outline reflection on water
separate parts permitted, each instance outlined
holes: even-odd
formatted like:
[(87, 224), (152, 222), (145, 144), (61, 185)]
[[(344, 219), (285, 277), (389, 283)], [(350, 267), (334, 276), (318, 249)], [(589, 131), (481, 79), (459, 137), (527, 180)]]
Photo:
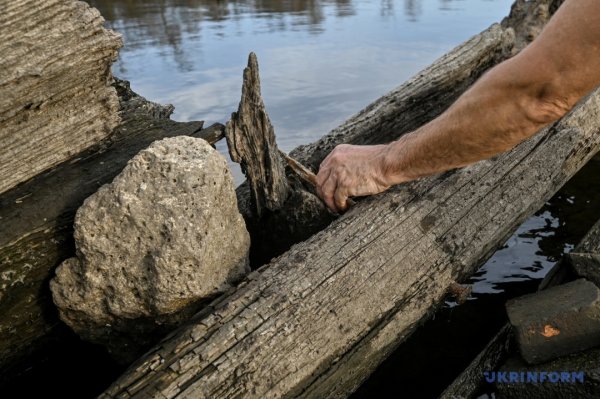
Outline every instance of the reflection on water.
[[(130, 80), (135, 91), (155, 101), (174, 104), (176, 120), (204, 120), (208, 123), (225, 121), (237, 107), (241, 84), (241, 73), (250, 50), (256, 52), (260, 63), (264, 98), (281, 147), (287, 151), (318, 138), (372, 101), (398, 85), (453, 47), (507, 15), (512, 0), (433, 0), (426, 2), (418, 0), (303, 0), (285, 1), (135, 0), (90, 0), (106, 17), (108, 26), (123, 34), (125, 45), (113, 70), (116, 76)], [(455, 2), (460, 7), (447, 7)]]
[(496, 293), (504, 291), (503, 285), (509, 283), (543, 278), (552, 266), (566, 253), (570, 252), (595, 221), (600, 218), (600, 156), (596, 156), (539, 211), (522, 225), (518, 229), (513, 235), (471, 279), (474, 284), (474, 294)]

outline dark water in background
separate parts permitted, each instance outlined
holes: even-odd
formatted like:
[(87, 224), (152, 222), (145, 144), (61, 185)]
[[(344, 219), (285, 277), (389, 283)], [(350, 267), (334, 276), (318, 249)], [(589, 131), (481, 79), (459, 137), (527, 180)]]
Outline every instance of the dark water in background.
[[(450, 49), (507, 15), (512, 0), (364, 0), (312, 1), (91, 0), (105, 17), (109, 26), (123, 34), (125, 45), (113, 70), (115, 75), (130, 80), (134, 90), (152, 100), (177, 106), (173, 119), (225, 122), (239, 101), (242, 71), (251, 50), (259, 56), (264, 99), (277, 133), (278, 142), (285, 152), (318, 138), (369, 103), (401, 83)], [(353, 398), (435, 397), (468, 363), (505, 321), (504, 304), (506, 299), (535, 290), (538, 282), (563, 253), (569, 251), (600, 216), (600, 159), (595, 158), (542, 209), (525, 223), (472, 279), (474, 290), (472, 298), (463, 306), (446, 305), (384, 363), (355, 394)], [(72, 339), (58, 343), (0, 392), (0, 397), (35, 397), (88, 398), (100, 393), (121, 371), (100, 349), (80, 341), (72, 334)]]

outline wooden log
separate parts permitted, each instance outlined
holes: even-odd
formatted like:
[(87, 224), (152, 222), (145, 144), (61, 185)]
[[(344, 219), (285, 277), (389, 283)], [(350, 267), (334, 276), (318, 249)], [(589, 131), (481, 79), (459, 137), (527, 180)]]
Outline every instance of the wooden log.
[(510, 300), (506, 306), (507, 312), (517, 340), (521, 357), (530, 364), (539, 364), (553, 359), (562, 356), (592, 348), (600, 343), (600, 290), (591, 282), (581, 278), (537, 293), (527, 295)]
[(63, 162), (89, 147), (108, 137), (119, 122), (117, 94), (111, 84), (110, 66), (117, 56), (117, 52), (122, 44), (120, 35), (103, 28), (104, 20), (98, 11), (83, 2), (72, 0), (15, 0), (2, 2), (0, 8), (0, 115), (0, 194), (42, 172)]
[(74, 256), (72, 229), (74, 214), (84, 200), (102, 185), (111, 181), (134, 155), (154, 141), (166, 137), (181, 135), (190, 135), (204, 138), (213, 143), (223, 137), (224, 126), (217, 124), (202, 130), (203, 122), (178, 123), (168, 119), (174, 107), (152, 103), (130, 91), (128, 82), (117, 81), (116, 85), (121, 102), (122, 122), (110, 138), (47, 173), (40, 175), (0, 196), (0, 285), (0, 370), (40, 346), (54, 329), (58, 320), (48, 288), (48, 281), (52, 277), (54, 268), (66, 258)]
[(254, 214), (258, 219), (262, 216), (265, 210), (275, 211), (281, 208), (290, 194), (290, 190), (285, 173), (285, 169), (275, 139), (275, 132), (268, 116), (261, 96), (259, 72), (257, 59), (255, 53), (250, 53), (248, 61), (248, 65), (244, 72), (241, 102), (240, 100), (238, 111), (233, 113), (231, 119), (226, 125), (225, 133), (231, 158), (235, 162), (239, 163), (249, 182)]
[[(589, 159), (600, 149), (600, 93), (595, 91), (562, 120), (505, 154), (460, 170), (396, 187), (385, 193), (364, 200), (325, 229), (253, 273), (235, 290), (213, 303), (186, 326), (179, 329), (137, 362), (104, 393), (103, 397), (288, 397), (342, 397), (353, 391), (385, 357), (433, 312), (453, 280), (460, 280), (471, 274), (522, 221), (537, 209)], [(503, 29), (497, 26), (482, 35), (503, 34)], [(474, 43), (487, 43), (480, 35)], [(446, 66), (450, 72), (455, 65), (450, 61)]]

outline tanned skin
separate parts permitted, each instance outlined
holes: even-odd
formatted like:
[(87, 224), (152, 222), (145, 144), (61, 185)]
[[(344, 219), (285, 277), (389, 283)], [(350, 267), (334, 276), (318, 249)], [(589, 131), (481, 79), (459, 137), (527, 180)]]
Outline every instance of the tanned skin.
[(389, 144), (368, 146), (339, 145), (322, 161), (317, 178), (317, 192), (333, 211), (341, 212), (347, 209), (347, 197), (371, 195), (384, 191), (394, 185), (470, 164), (508, 150), (533, 135), (543, 127), (561, 118), (583, 97), (600, 84), (600, 0), (566, 0), (549, 22), (538, 38), (517, 55), (491, 69), (467, 91), (447, 110), (433, 121)]

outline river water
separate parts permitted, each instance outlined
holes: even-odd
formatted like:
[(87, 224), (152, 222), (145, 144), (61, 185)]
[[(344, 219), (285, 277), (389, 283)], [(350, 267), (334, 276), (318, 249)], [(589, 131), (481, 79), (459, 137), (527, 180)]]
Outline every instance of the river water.
[[(224, 123), (236, 108), (239, 100), (243, 69), (250, 51), (258, 53), (263, 96), (281, 148), (285, 151), (315, 140), (377, 98), (394, 88), (449, 50), (508, 14), (512, 0), (339, 0), (311, 1), (103, 0), (91, 0), (107, 20), (107, 26), (121, 33), (125, 44), (112, 70), (116, 76), (129, 80), (135, 91), (151, 100), (176, 105), (173, 119), (181, 121), (200, 120)], [(473, 277), (474, 291), (466, 305), (458, 306), (448, 303), (405, 344), (384, 363), (355, 394), (354, 398), (435, 397), (470, 360), (505, 321), (503, 306), (506, 299), (532, 290), (553, 264), (573, 247), (600, 214), (600, 161), (597, 157), (539, 211), (528, 220)], [(120, 372), (102, 352), (74, 339), (66, 346), (59, 346), (13, 385), (20, 396), (43, 389), (46, 394), (83, 398), (99, 393)], [(236, 168), (235, 176), (238, 183), (243, 178)], [(217, 148), (226, 154), (221, 142)]]
[[(243, 68), (251, 51), (258, 55), (264, 100), (275, 129), (279, 146), (285, 151), (315, 140), (377, 98), (394, 88), (453, 47), (507, 15), (512, 0), (367, 0), (285, 1), (127, 0), (92, 0), (91, 4), (98, 8), (107, 20), (109, 26), (123, 35), (125, 44), (113, 69), (115, 75), (131, 81), (134, 90), (154, 101), (176, 105), (173, 120), (204, 120), (207, 124), (226, 121), (239, 102)], [(234, 166), (234, 174), (238, 182), (242, 180), (241, 172)], [(218, 144), (219, 150), (226, 154), (225, 143)]]

